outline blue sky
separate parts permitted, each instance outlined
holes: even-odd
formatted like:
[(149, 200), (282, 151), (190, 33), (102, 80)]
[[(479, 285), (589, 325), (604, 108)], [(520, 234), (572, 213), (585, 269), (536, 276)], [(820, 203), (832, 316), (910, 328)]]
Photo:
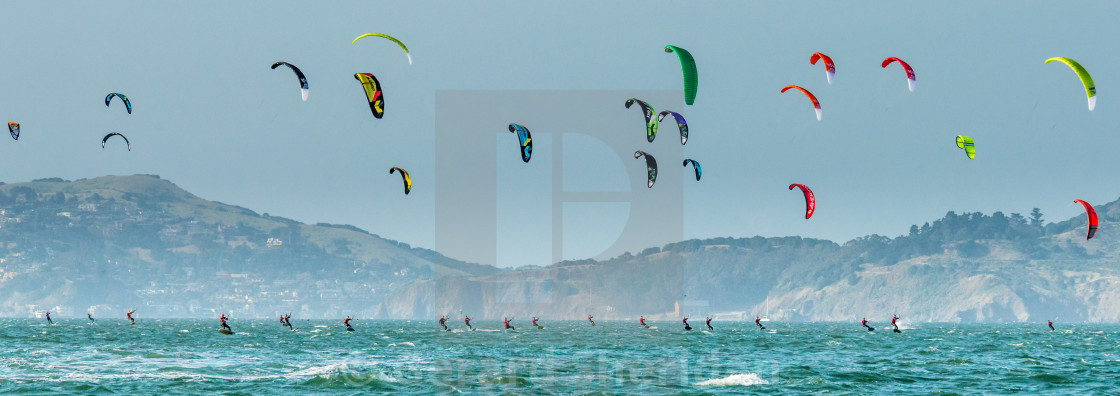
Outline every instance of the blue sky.
[[(947, 211), (1026, 212), (1039, 206), (1051, 221), (1081, 214), (1073, 198), (1101, 204), (1118, 198), (1118, 101), (1112, 100), (1120, 58), (1108, 39), (1120, 37), (1117, 2), (995, 2), (597, 2), (209, 2), (4, 2), (0, 9), (5, 18), (2, 118), (23, 124), (21, 140), (0, 143), (5, 168), (0, 180), (11, 183), (45, 177), (86, 178), (110, 174), (155, 173), (200, 196), (306, 222), (348, 223), (412, 245), (435, 247), (435, 190), (424, 185), (435, 179), (435, 97), (442, 90), (680, 90), (679, 63), (661, 48), (670, 43), (690, 50), (697, 60), (700, 84), (695, 106), (682, 107), (692, 132), (684, 153), (704, 163), (704, 181), (684, 184), (683, 238), (801, 235), (843, 241), (868, 234), (901, 235), (913, 224), (936, 219)], [(386, 117), (374, 120), (353, 73), (374, 72), (386, 88)], [(1042, 61), (1055, 55), (1076, 59), (1093, 75), (1099, 94), (1097, 109), (1090, 113), (1076, 75), (1064, 65)], [(817, 214), (805, 221), (800, 194), (785, 189), (793, 181), (811, 186), (818, 196)], [(292, 62), (308, 74), (311, 100), (300, 102), (296, 78), (286, 69), (268, 69), (277, 60)], [(903, 58), (916, 69), (918, 88), (910, 94), (902, 70), (878, 65), (887, 56)], [(803, 86), (820, 98), (824, 119), (818, 122), (802, 94), (777, 92), (790, 83)], [(816, 50), (830, 55), (837, 63), (836, 83), (827, 85), (822, 66), (807, 63)], [(367, 32), (389, 33), (409, 45), (414, 64), (391, 42), (370, 37), (352, 46), (351, 39)], [(134, 151), (99, 147), (99, 138), (111, 130), (126, 134)], [(406, 163), (416, 185), (406, 197), (388, 167)], [(124, 92), (133, 102), (134, 114), (101, 102), (108, 92)], [(969, 161), (952, 141), (959, 133), (975, 138), (978, 158)], [(524, 231), (537, 248), (551, 237), (537, 227)], [(499, 257), (532, 256), (513, 247)], [(639, 122), (628, 132), (643, 140)], [(626, 251), (659, 244), (635, 242)]]

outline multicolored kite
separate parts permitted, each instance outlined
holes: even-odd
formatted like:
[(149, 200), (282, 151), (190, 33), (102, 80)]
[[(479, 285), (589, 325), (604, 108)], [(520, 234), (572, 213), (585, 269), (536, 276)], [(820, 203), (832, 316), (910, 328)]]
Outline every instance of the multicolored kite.
[(1069, 58), (1059, 57), (1055, 57), (1046, 60), (1044, 64), (1053, 61), (1058, 61), (1063, 63), (1070, 67), (1077, 75), (1082, 83), (1088, 99), (1088, 108), (1091, 112), (1095, 108), (1096, 100), (1096, 91), (1094, 83), (1088, 72), (1077, 62)]
[(640, 158), (644, 156), (647, 167), (647, 188), (652, 188), (655, 182), (657, 175), (657, 164), (655, 159), (650, 155), (640, 150), (639, 150), (634, 153), (634, 158)]
[(528, 163), (530, 160), (532, 152), (532, 140), (530, 132), (526, 127), (515, 123), (510, 123), (508, 128), (511, 133), (516, 133), (519, 140), (521, 156), (524, 162)]
[(1087, 214), (1088, 221), (1088, 225), (1086, 237), (1086, 240), (1093, 238), (1098, 228), (1098, 220), (1097, 215), (1094, 209), (1088, 202), (1078, 199), (1073, 201), (1076, 203), (1080, 203), (1084, 208)]
[(956, 136), (956, 143), (959, 148), (964, 149), (967, 156), (971, 159), (975, 159), (975, 151), (973, 139), (971, 137), (960, 135)]
[(835, 72), (835, 67), (834, 63), (830, 57), (820, 52), (816, 52), (811, 55), (810, 59), (810, 63), (814, 65), (816, 64), (818, 60), (822, 60), (825, 67), (827, 80), (828, 84), (832, 86)]
[(404, 186), (404, 192), (407, 196), (411, 189), (411, 180), (408, 172), (401, 168), (397, 167), (392, 167), (390, 170), (390, 174), (399, 171), (400, 175), (401, 175)]
[(781, 93), (783, 93), (790, 89), (796, 89), (802, 92), (810, 99), (815, 110), (818, 121), (820, 121), (822, 116), (822, 112), (820, 104), (816, 97), (812, 93), (805, 89), (799, 86), (793, 85), (789, 85), (781, 89)]
[(806, 186), (802, 184), (795, 183), (788, 186), (790, 191), (795, 187), (800, 188), (804, 195), (805, 200), (806, 204), (806, 211), (805, 218), (808, 219), (812, 216), (815, 210), (815, 197), (812, 191)]
[(307, 101), (309, 94), (309, 88), (307, 80), (305, 76), (299, 68), (289, 63), (283, 61), (279, 61), (274, 63), (271, 67), (273, 70), (282, 65), (288, 66), (296, 75), (299, 81), (301, 88), (301, 96), (303, 101)]
[(701, 167), (699, 163), (692, 159), (686, 159), (682, 162), (682, 166), (687, 166), (691, 162), (694, 168), (695, 175), (696, 181), (700, 181), (702, 172)]
[(381, 119), (384, 113), (384, 95), (381, 86), (375, 76), (369, 73), (355, 73), (354, 78), (362, 83), (371, 111), (376, 118)]
[(647, 137), (647, 141), (652, 143), (655, 140), (658, 126), (658, 118), (654, 116), (654, 109), (647, 103), (641, 100), (635, 98), (631, 98), (625, 101), (625, 107), (628, 109), (635, 103), (639, 104), (644, 113), (644, 116), (646, 121)]
[(890, 63), (897, 62), (901, 65), (906, 73), (906, 75), (910, 92), (914, 92), (915, 87), (916, 83), (916, 77), (913, 68), (909, 64), (898, 58), (894, 57), (890, 57), (883, 60), (880, 67), (884, 68), (887, 67)]
[(686, 121), (684, 117), (680, 114), (672, 111), (664, 110), (659, 113), (657, 119), (660, 124), (667, 115), (672, 114), (678, 126), (680, 132), (682, 145), (686, 144), (688, 137), (688, 126)]
[(124, 140), (129, 152), (131, 149), (130, 143), (129, 141), (124, 135), (117, 132), (113, 132), (104, 136), (101, 143), (102, 143), (102, 147), (105, 148), (106, 142), (107, 140), (113, 136), (118, 136)]
[(127, 113), (131, 115), (132, 109), (131, 104), (129, 100), (125, 95), (118, 93), (111, 93), (106, 96), (105, 101), (105, 105), (108, 107), (110, 104), (111, 99), (115, 96), (120, 98), (126, 106)]

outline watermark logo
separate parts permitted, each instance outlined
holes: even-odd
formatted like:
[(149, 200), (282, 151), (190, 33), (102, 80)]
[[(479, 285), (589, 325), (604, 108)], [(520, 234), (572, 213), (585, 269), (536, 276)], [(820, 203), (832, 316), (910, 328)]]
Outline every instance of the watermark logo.
[[(684, 148), (675, 137), (647, 141), (644, 114), (625, 109), (627, 98), (640, 98), (658, 110), (683, 111), (679, 91), (600, 91), (594, 90), (538, 91), (487, 91), (465, 90), (436, 92), (435, 149), (435, 250), (455, 259), (503, 267), (546, 266), (565, 260), (602, 259), (682, 240), (683, 232), (683, 192), (686, 167), (674, 166), (684, 160)], [(480, 292), (493, 295), (473, 297), (510, 304), (511, 312), (541, 312), (551, 304), (569, 304), (572, 293), (594, 295), (594, 283), (572, 290), (554, 270), (549, 276), (497, 279)], [(508, 128), (513, 122), (531, 130), (534, 148), (530, 162), (523, 161), (519, 140)], [(647, 189), (647, 161), (632, 158), (637, 149), (662, 159), (656, 186)], [(587, 304), (596, 305), (589, 295)]]

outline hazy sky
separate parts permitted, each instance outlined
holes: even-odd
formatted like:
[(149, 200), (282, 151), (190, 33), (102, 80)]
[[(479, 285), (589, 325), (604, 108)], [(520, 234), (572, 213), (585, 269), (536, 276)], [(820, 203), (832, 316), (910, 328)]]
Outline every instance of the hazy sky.
[[(704, 180), (684, 183), (684, 238), (803, 235), (842, 241), (873, 233), (894, 236), (906, 233), (910, 225), (939, 218), (947, 211), (1022, 212), (1038, 206), (1051, 221), (1083, 213), (1073, 198), (1102, 204), (1120, 197), (1117, 120), (1120, 53), (1109, 43), (1120, 36), (1120, 3), (1112, 2), (790, 2), (448, 2), (7, 2), (0, 4), (6, 32), (0, 39), (5, 56), (0, 117), (23, 124), (21, 140), (0, 142), (1, 180), (10, 183), (47, 177), (80, 178), (141, 173), (157, 174), (202, 197), (307, 222), (349, 223), (395, 240), (431, 248), (435, 243), (435, 97), (443, 90), (680, 90), (680, 68), (675, 56), (662, 52), (665, 43), (687, 48), (696, 58), (700, 77), (696, 105), (671, 104), (688, 118), (692, 135), (683, 153), (704, 163)], [(371, 116), (354, 72), (373, 72), (386, 88), (386, 117), (378, 121)], [(1100, 96), (1095, 111), (1088, 111), (1082, 87), (1069, 67), (1042, 61), (1055, 55), (1077, 59), (1093, 76)], [(502, 257), (528, 256), (552, 237), (548, 228), (530, 227), (517, 232), (526, 245), (498, 241)], [(308, 74), (311, 100), (301, 102), (295, 77), (287, 69), (268, 69), (277, 60), (292, 62)], [(793, 181), (811, 186), (819, 198), (816, 215), (805, 221), (801, 194), (785, 189)], [(908, 61), (917, 71), (917, 92), (908, 92), (904, 74), (895, 64), (883, 70), (878, 63), (892, 55)], [(831, 56), (837, 64), (836, 84), (827, 85), (822, 65), (809, 65), (809, 55), (818, 50)], [(351, 39), (367, 31), (391, 34), (409, 45), (414, 64), (391, 42), (370, 37), (352, 46)], [(793, 83), (813, 91), (822, 103), (823, 120), (818, 122), (803, 94), (778, 90)], [(134, 144), (130, 153), (118, 144), (102, 150), (98, 139), (109, 131), (123, 132)], [(415, 189), (406, 197), (388, 167), (407, 164)], [(645, 144), (641, 118), (618, 99), (618, 116), (633, 118), (635, 147)], [(135, 111), (129, 116), (117, 102), (107, 109), (102, 101), (109, 91), (128, 94)], [(969, 161), (953, 142), (958, 133), (974, 137), (978, 158)], [(611, 216), (597, 213), (581, 221), (610, 229)], [(670, 124), (662, 126), (661, 139), (676, 140)], [(657, 244), (634, 243), (633, 251)]]

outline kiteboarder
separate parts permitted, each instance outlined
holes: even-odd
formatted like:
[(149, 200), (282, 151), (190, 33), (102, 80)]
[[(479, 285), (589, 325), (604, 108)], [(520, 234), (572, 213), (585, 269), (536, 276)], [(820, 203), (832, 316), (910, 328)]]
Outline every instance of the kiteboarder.
[(590, 325), (594, 326), (596, 325), (594, 321), (593, 320), (593, 316), (589, 314), (588, 317), (588, 321), (592, 324)]
[(132, 314), (136, 311), (134, 310), (129, 310), (128, 312), (127, 310), (126, 317), (130, 320), (130, 324), (133, 325), (135, 324), (135, 320), (132, 316)]
[(353, 331), (353, 329), (349, 322), (351, 319), (352, 318), (348, 315), (344, 320), (344, 323), (347, 329), (347, 331)]
[(294, 331), (294, 328), (290, 322), (290, 320), (291, 312), (284, 317), (284, 318), (285, 325), (292, 331)]
[(463, 321), (464, 319), (465, 325), (470, 329), (468, 330), (473, 331), (474, 330), (470, 323), (471, 318), (468, 316), (464, 316)]
[(219, 318), (222, 328), (228, 331), (232, 332), (232, 330), (228, 324), (227, 323), (227, 318), (224, 313), (222, 313)]
[(1049, 320), (1048, 319), (1047, 324), (1050, 329), (1050, 331), (1055, 331), (1055, 329), (1052, 323), (1053, 322)]
[(54, 325), (53, 324), (53, 322), (51, 318), (50, 317), (50, 312), (46, 312), (45, 315), (48, 322), (48, 324)]
[(537, 317), (532, 317), (532, 318), (531, 322), (533, 326), (538, 328), (538, 329), (543, 327), (541, 326), (537, 323), (538, 319)]
[(687, 323), (688, 317), (684, 317), (682, 318), (682, 322), (684, 325), (684, 330), (690, 330), (692, 329), (688, 322)]
[(705, 318), (705, 323), (707, 327), (710, 331), (715, 329), (710, 325), (712, 318), (708, 317)]
[(898, 326), (897, 321), (900, 317), (896, 314), (892, 316), (891, 320), (891, 324), (894, 328), (893, 331), (897, 333), (901, 333), (901, 332)]
[(92, 314), (87, 312), (87, 316), (89, 320), (91, 323), (95, 323), (95, 321), (93, 317), (92, 319)]
[(511, 326), (510, 323), (512, 320), (512, 318), (506, 319), (508, 318), (503, 317), (503, 324), (505, 329), (510, 330), (515, 330), (515, 327)]
[(439, 325), (446, 331), (450, 330), (447, 327), (445, 323), (446, 321), (446, 315), (442, 315), (440, 319), (439, 320)]
[(760, 330), (764, 330), (765, 328), (760, 322), (760, 317), (759, 317), (756, 315), (754, 322), (760, 329)]
[(649, 325), (645, 323), (644, 316), (645, 315), (641, 315), (639, 319), (639, 323), (644, 327), (648, 328), (649, 326)]

